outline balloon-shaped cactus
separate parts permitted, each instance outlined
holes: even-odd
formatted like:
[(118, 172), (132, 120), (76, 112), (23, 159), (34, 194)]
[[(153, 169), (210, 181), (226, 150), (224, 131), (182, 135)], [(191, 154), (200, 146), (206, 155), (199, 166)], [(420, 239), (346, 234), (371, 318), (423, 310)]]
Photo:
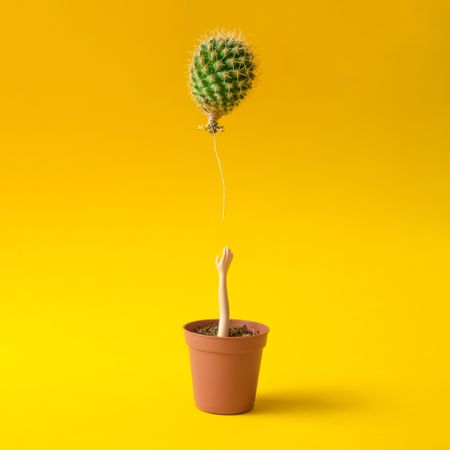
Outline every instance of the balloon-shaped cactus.
[(200, 127), (213, 134), (219, 131), (223, 131), (223, 127), (219, 125), (218, 121), (220, 117), (231, 112), (244, 98), (252, 87), (256, 72), (254, 53), (248, 44), (238, 34), (231, 32), (215, 31), (202, 40), (194, 52), (189, 70), (189, 81), (191, 92), (196, 103), (208, 117), (208, 124)]

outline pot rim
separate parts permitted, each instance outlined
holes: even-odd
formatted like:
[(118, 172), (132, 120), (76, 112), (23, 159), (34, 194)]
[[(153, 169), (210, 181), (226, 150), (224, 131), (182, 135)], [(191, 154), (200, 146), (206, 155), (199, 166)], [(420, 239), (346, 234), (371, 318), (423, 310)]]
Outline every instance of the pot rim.
[(236, 341), (236, 339), (241, 340), (249, 340), (257, 338), (265, 335), (271, 330), (268, 326), (262, 323), (254, 321), (243, 319), (230, 319), (230, 322), (245, 322), (249, 324), (253, 324), (261, 326), (265, 329), (260, 333), (248, 336), (230, 336), (222, 337), (202, 334), (192, 331), (187, 328), (190, 325), (201, 322), (217, 322), (220, 320), (216, 318), (214, 319), (203, 319), (191, 321), (183, 325), (182, 327), (186, 333), (197, 336), (200, 338), (204, 338), (216, 340), (231, 340)]

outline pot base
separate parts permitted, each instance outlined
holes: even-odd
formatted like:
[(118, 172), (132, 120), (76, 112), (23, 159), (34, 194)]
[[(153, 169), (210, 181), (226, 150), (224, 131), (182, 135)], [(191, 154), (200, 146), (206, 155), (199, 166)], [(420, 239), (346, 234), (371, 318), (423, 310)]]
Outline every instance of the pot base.
[(227, 412), (211, 411), (204, 409), (201, 408), (196, 405), (199, 410), (210, 414), (219, 415), (238, 415), (247, 413), (253, 410), (253, 406), (249, 409), (243, 411), (237, 412)]

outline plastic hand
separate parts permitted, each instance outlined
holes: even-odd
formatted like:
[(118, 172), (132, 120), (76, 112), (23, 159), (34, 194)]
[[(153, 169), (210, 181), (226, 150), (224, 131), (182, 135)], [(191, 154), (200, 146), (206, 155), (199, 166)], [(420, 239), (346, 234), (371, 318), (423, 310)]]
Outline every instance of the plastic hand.
[(233, 258), (233, 254), (229, 248), (225, 247), (223, 250), (222, 258), (219, 261), (219, 256), (216, 256), (216, 266), (219, 273), (220, 274), (226, 275), (227, 272)]

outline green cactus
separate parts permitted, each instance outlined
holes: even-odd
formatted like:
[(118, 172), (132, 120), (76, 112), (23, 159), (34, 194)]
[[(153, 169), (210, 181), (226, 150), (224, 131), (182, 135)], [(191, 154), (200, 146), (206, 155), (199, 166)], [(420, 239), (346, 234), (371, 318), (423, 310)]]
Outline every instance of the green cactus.
[(197, 104), (207, 116), (209, 123), (200, 127), (213, 134), (219, 131), (223, 131), (223, 127), (219, 125), (218, 121), (220, 117), (231, 112), (246, 95), (251, 88), (256, 74), (256, 66), (253, 52), (249, 46), (240, 36), (231, 32), (215, 31), (202, 40), (195, 51), (189, 69), (189, 82), (192, 95)]

